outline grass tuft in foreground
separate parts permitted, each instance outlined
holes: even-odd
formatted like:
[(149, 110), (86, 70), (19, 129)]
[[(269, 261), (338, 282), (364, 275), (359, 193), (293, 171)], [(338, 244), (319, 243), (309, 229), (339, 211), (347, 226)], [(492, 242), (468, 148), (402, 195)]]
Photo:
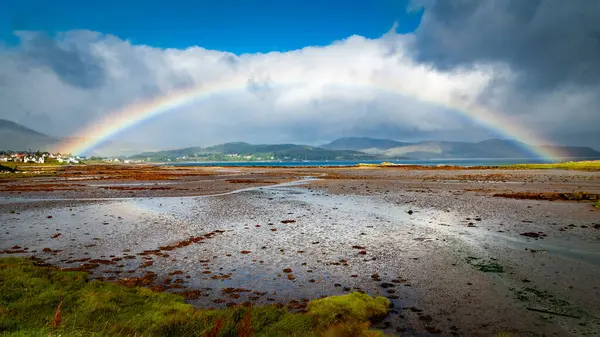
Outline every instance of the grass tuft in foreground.
[(0, 172), (7, 172), (14, 173), (16, 172), (16, 168), (11, 166), (5, 165), (0, 165)]
[(342, 323), (346, 321), (365, 322), (372, 318), (385, 317), (387, 313), (390, 303), (388, 299), (384, 297), (378, 297), (374, 299), (368, 295), (363, 293), (351, 293), (351, 294), (340, 296), (334, 296), (311, 301), (308, 306), (308, 312), (320, 317), (320, 323), (326, 326), (334, 324)]
[(130, 288), (111, 283), (89, 280), (87, 273), (62, 271), (52, 267), (37, 266), (35, 260), (10, 257), (0, 259), (0, 335), (11, 336), (111, 336), (119, 335), (158, 336), (342, 336), (382, 336), (381, 332), (369, 329), (371, 319), (387, 315), (390, 302), (386, 298), (380, 297), (375, 298), (359, 293), (331, 297), (309, 302), (308, 313), (291, 313), (284, 309), (272, 306), (238, 307), (219, 310), (197, 310), (191, 305), (185, 304), (181, 296), (167, 293), (157, 293), (145, 288)]
[(501, 168), (526, 169), (556, 169), (577, 170), (596, 171), (600, 171), (600, 160), (592, 160), (590, 161), (576, 161), (556, 163), (538, 164), (517, 164), (504, 166)]

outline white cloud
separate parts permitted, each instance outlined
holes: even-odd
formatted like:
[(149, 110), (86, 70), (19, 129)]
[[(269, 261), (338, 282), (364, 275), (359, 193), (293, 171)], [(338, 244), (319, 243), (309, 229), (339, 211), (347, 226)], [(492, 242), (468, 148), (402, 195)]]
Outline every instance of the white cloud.
[[(595, 99), (593, 95), (572, 96), (567, 92), (539, 97), (533, 101), (524, 96), (513, 98), (510, 69), (501, 66), (480, 65), (444, 72), (416, 62), (410, 57), (414, 36), (388, 33), (378, 40), (354, 36), (324, 47), (311, 47), (283, 53), (249, 54), (240, 55), (194, 47), (183, 49), (162, 49), (133, 44), (113, 36), (85, 31), (72, 31), (51, 39), (34, 32), (21, 32), (22, 44), (16, 48), (0, 50), (0, 116), (53, 135), (68, 136), (103, 116), (133, 103), (182, 88), (217, 82), (224, 83), (232, 81), (240, 84), (239, 89), (194, 102), (147, 121), (119, 135), (119, 139), (141, 144), (153, 149), (205, 145), (228, 141), (317, 143), (344, 135), (377, 136), (408, 140), (429, 137), (456, 139), (457, 131), (463, 129), (463, 140), (477, 140), (489, 135), (459, 114), (442, 106), (452, 104), (468, 108), (484, 105), (493, 109), (493, 118), (500, 119), (521, 109), (523, 123), (551, 136), (569, 120), (573, 128), (589, 125), (594, 114), (582, 110)], [(502, 78), (507, 86), (494, 89), (493, 96), (485, 89)], [(578, 117), (561, 113), (566, 108)], [(489, 98), (482, 101), (482, 94)]]

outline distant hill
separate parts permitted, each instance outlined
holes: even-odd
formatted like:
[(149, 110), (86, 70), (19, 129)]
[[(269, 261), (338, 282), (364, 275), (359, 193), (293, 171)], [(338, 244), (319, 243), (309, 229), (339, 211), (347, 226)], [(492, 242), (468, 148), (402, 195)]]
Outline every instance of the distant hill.
[[(415, 159), (472, 158), (535, 158), (536, 156), (532, 151), (528, 150), (529, 146), (518, 141), (495, 139), (487, 140), (475, 143), (461, 142), (431, 141), (412, 143), (401, 142), (385, 139), (359, 138), (341, 138), (321, 147), (332, 149), (344, 149), (358, 151), (389, 158), (395, 158), (401, 156)], [(562, 154), (563, 157), (584, 158), (600, 158), (600, 152), (588, 147), (556, 146), (540, 146), (535, 150), (543, 150)]]
[[(393, 140), (364, 138), (343, 138), (319, 147), (291, 144), (256, 145), (242, 142), (226, 143), (204, 148), (200, 147), (193, 147), (164, 151), (140, 153), (129, 158), (134, 159), (148, 159), (160, 161), (185, 157), (190, 160), (261, 160), (268, 160), (272, 158), (278, 160), (380, 160), (403, 159), (450, 159), (473, 158), (534, 158), (538, 156), (525, 144), (517, 141), (493, 139), (475, 143), (460, 142), (433, 141), (413, 143), (398, 142)], [(540, 149), (562, 153), (564, 157), (583, 158), (600, 158), (600, 153), (588, 147), (550, 146), (545, 146)], [(248, 156), (252, 158), (243, 158)]]
[(345, 138), (340, 138), (329, 143), (319, 146), (322, 148), (333, 150), (357, 150), (359, 151), (367, 149), (378, 149), (382, 150), (409, 145), (412, 143), (405, 143), (387, 139), (380, 139), (364, 137), (343, 137)]
[(544, 150), (549, 150), (554, 153), (561, 153), (563, 157), (584, 158), (600, 158), (600, 152), (597, 151), (589, 147), (569, 146), (538, 146), (539, 149)]
[[(241, 142), (226, 143), (208, 147), (193, 147), (164, 151), (146, 152), (135, 155), (143, 145), (108, 141), (86, 155), (110, 156), (121, 155), (131, 155), (131, 159), (140, 159), (165, 160), (184, 157), (191, 157), (200, 160), (268, 160), (272, 158), (278, 160), (379, 160), (404, 159), (497, 158), (535, 158), (536, 154), (532, 152), (526, 144), (517, 141), (493, 139), (475, 143), (463, 142), (431, 141), (411, 143), (387, 139), (344, 137), (318, 147), (293, 144), (261, 144), (257, 145)], [(49, 136), (11, 121), (0, 119), (0, 150), (24, 151), (23, 150), (57, 151), (58, 145), (66, 139)], [(588, 147), (560, 146), (540, 146), (536, 149), (560, 154), (564, 157), (592, 159), (600, 158), (600, 152)]]
[(382, 154), (389, 156), (395, 156), (402, 155), (417, 159), (448, 158), (530, 158), (536, 156), (531, 151), (527, 150), (525, 144), (514, 141), (498, 140), (494, 139), (476, 143), (435, 141), (421, 142), (401, 147), (397, 147), (385, 150)]
[[(236, 159), (241, 160), (246, 156), (252, 156), (252, 159), (259, 160), (271, 160), (271, 158), (279, 160), (369, 160), (381, 158), (381, 156), (369, 154), (360, 151), (344, 150), (331, 150), (323, 148), (304, 145), (288, 144), (277, 144), (273, 145), (265, 144), (256, 145), (241, 142), (227, 143), (204, 148), (198, 147), (194, 147), (164, 151), (151, 152), (147, 152), (129, 157), (135, 159), (143, 159), (150, 158), (156, 160), (162, 160), (185, 157), (190, 158), (197, 158), (209, 160), (215, 160)], [(238, 157), (231, 157), (234, 155), (238, 155)]]
[(61, 139), (56, 137), (52, 137), (36, 131), (14, 122), (2, 119), (0, 119), (0, 150), (10, 150), (19, 151), (31, 149), (35, 151), (39, 150), (44, 151), (51, 151), (55, 145), (59, 143)]
[(26, 134), (33, 136), (35, 136), (48, 137), (48, 136), (44, 134), (31, 129), (26, 127), (22, 125), (8, 120), (2, 119), (0, 119), (0, 130), (9, 130)]
[[(0, 151), (4, 150), (17, 151), (26, 151), (30, 149), (34, 151), (44, 151), (55, 152), (59, 151), (59, 144), (69, 138), (53, 137), (26, 127), (20, 124), (4, 119), (0, 119)], [(109, 142), (104, 143), (99, 149), (92, 150), (88, 155), (106, 156), (119, 155), (131, 155), (139, 152), (139, 148), (143, 148), (138, 144), (132, 144), (121, 142)], [(81, 139), (82, 143), (85, 140)]]

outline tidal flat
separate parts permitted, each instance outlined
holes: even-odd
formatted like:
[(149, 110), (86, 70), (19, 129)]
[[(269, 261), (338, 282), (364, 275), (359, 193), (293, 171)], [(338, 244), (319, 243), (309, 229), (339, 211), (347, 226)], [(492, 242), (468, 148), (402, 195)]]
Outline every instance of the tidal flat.
[[(294, 311), (303, 311), (310, 300), (357, 291), (389, 298), (393, 307), (387, 317), (373, 326), (391, 335), (492, 335), (504, 333), (520, 336), (558, 335), (565, 336), (595, 335), (600, 329), (600, 209), (593, 207), (600, 193), (600, 171), (589, 171), (411, 167), (315, 168), (234, 168), (92, 165), (60, 168), (50, 173), (6, 174), (0, 180), (0, 256), (33, 256), (62, 269), (87, 271), (93, 278), (183, 294), (189, 304), (204, 308), (219, 308), (244, 304), (280, 304)], [(579, 199), (572, 195), (587, 195)]]

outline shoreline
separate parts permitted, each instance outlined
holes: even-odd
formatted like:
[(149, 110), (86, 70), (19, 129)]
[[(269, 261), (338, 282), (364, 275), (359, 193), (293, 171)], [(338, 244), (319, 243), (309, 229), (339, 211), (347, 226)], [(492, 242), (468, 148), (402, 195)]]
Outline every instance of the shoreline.
[[(504, 331), (526, 336), (558, 331), (583, 333), (599, 327), (597, 304), (600, 293), (595, 287), (600, 263), (600, 212), (589, 199), (577, 199), (579, 195), (595, 199), (600, 193), (600, 174), (594, 171), (562, 170), (463, 169), (459, 170), (374, 168), (233, 168), (126, 166), (69, 167), (55, 176), (0, 179), (1, 251), (16, 246), (56, 266), (89, 271), (94, 278), (109, 280), (135, 279), (171, 291), (200, 291), (202, 296), (186, 301), (200, 307), (222, 307), (247, 302), (261, 304), (278, 303), (292, 307), (302, 300), (357, 291), (389, 298), (395, 307), (385, 320), (374, 327), (389, 333), (415, 334), (440, 330), (443, 334), (488, 335)], [(554, 314), (550, 320), (527, 307), (578, 316), (579, 320)], [(6, 201), (41, 197), (60, 197), (64, 199), (13, 203)], [(252, 291), (229, 294), (221, 292), (226, 288), (244, 288)], [(104, 200), (76, 201), (81, 197), (109, 197)], [(303, 176), (317, 178), (296, 185)], [(150, 270), (156, 276), (151, 280), (143, 279)]]

